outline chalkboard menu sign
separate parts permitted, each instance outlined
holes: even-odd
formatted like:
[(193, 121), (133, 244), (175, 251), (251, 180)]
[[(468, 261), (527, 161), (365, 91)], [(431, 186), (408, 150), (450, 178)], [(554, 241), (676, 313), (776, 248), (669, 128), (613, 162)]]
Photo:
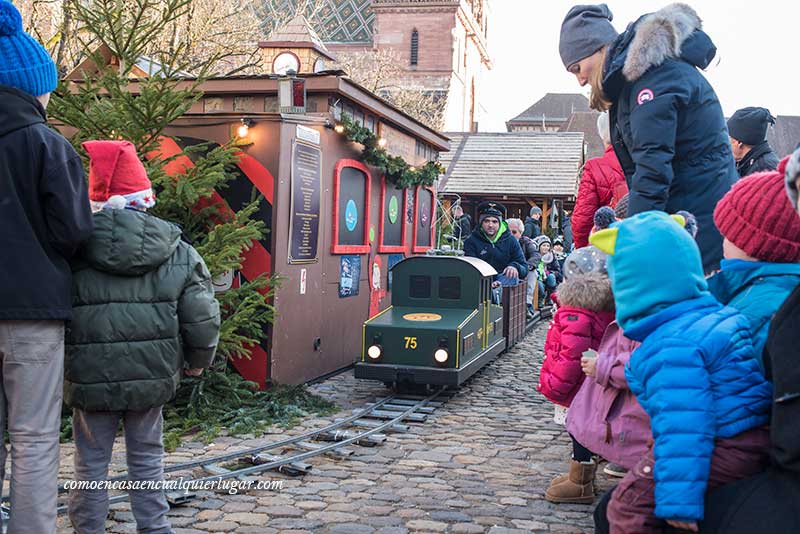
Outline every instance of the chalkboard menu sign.
[(318, 244), (320, 213), (321, 183), (321, 153), (320, 148), (296, 142), (293, 147), (291, 174), (291, 199), (289, 264), (316, 262), (318, 257)]
[(398, 189), (384, 178), (382, 186), (381, 199), (381, 210), (380, 233), (379, 252), (383, 253), (392, 252), (404, 252), (406, 230), (405, 207), (406, 191), (403, 189)]

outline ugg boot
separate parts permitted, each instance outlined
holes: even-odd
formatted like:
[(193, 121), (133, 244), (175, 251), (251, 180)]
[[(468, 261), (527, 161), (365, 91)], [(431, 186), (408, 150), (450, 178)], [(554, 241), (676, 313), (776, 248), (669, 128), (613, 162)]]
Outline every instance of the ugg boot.
[(584, 463), (573, 460), (571, 460), (568, 474), (557, 477), (553, 480), (545, 493), (546, 500), (556, 503), (591, 504), (594, 499), (594, 490), (593, 486), (597, 465), (594, 461)]

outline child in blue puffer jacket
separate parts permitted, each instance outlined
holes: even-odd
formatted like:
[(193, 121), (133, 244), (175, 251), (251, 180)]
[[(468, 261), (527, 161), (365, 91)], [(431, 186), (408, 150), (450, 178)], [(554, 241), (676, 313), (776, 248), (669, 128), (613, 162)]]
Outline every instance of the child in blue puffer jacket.
[(766, 427), (772, 390), (757, 368), (747, 319), (732, 308), (723, 306), (709, 293), (698, 247), (683, 227), (684, 219), (652, 211), (633, 216), (591, 236), (589, 241), (609, 255), (607, 266), (616, 302), (616, 319), (626, 336), (643, 344), (631, 356), (625, 374), (630, 388), (651, 419), (654, 446), (626, 476), (612, 494), (607, 513), (612, 533), (627, 534), (661, 532), (666, 522), (675, 527), (696, 531), (698, 521), (704, 517), (704, 497), (707, 489), (761, 472), (767, 464), (769, 439)]
[(749, 320), (756, 358), (763, 372), (764, 368), (762, 354), (772, 317), (794, 288), (800, 285), (800, 237), (800, 220), (787, 196), (784, 179), (788, 156), (779, 165), (778, 170), (754, 174), (739, 181), (717, 205), (713, 218), (724, 239), (723, 244), (724, 259), (721, 264), (721, 271), (708, 280), (710, 292), (723, 304), (736, 308)]

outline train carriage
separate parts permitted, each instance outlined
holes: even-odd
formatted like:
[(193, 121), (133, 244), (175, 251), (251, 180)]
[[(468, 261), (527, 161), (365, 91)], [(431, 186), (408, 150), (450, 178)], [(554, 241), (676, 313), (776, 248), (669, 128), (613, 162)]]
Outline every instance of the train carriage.
[[(379, 380), (390, 386), (413, 384), (459, 386), (507, 347), (507, 320), (503, 307), (492, 303), (492, 281), (497, 273), (489, 264), (477, 258), (458, 256), (419, 256), (407, 258), (392, 268), (392, 303), (390, 307), (365, 322), (363, 326), (361, 360), (355, 364), (355, 378)], [(513, 288), (506, 288), (507, 293), (515, 295), (525, 294), (525, 282)], [(521, 323), (524, 325), (524, 304)], [(521, 320), (514, 318), (513, 323), (519, 324)]]

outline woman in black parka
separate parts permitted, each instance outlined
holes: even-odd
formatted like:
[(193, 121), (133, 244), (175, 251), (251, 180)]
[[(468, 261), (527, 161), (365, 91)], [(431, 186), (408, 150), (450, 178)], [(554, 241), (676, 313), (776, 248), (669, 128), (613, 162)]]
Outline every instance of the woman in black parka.
[(697, 239), (706, 273), (716, 269), (722, 257), (722, 239), (713, 222), (713, 211), (718, 201), (738, 178), (723, 114), (718, 98), (708, 82), (698, 70), (708, 66), (716, 54), (716, 48), (701, 28), (701, 21), (693, 9), (685, 4), (672, 4), (654, 13), (643, 15), (618, 36), (611, 23), (612, 15), (606, 4), (574, 6), (568, 13), (562, 25), (559, 49), (563, 63), (569, 72), (575, 75), (582, 86), (589, 84), (592, 88), (591, 105), (595, 110), (610, 110), (612, 144), (625, 173), (630, 191), (628, 216), (651, 209), (672, 213), (683, 209), (696, 215), (699, 229)]

